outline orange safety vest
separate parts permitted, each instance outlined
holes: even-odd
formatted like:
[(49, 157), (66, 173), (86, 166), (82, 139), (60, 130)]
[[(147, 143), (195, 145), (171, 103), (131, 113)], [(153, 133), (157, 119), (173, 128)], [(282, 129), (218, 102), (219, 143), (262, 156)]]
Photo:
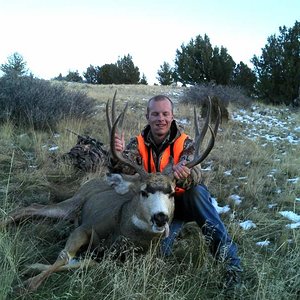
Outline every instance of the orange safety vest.
[[(159, 166), (159, 172), (161, 172), (167, 165), (169, 161), (170, 156), (173, 156), (174, 164), (178, 163), (183, 150), (184, 143), (187, 137), (189, 136), (184, 133), (180, 133), (182, 134), (176, 139), (174, 143), (166, 148), (162, 154)], [(140, 154), (143, 161), (143, 165), (145, 170), (152, 173), (157, 172), (154, 161), (153, 156), (152, 150), (147, 147), (141, 134), (140, 133), (137, 137), (138, 146), (138, 150)], [(185, 190), (176, 186), (176, 196), (181, 195)], [(150, 158), (149, 156), (150, 153)], [(150, 166), (150, 171), (149, 169)]]

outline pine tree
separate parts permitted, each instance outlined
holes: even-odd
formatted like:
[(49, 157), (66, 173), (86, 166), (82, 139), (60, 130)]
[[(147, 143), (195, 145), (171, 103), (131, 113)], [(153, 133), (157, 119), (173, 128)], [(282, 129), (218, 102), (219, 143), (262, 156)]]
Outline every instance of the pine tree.
[(287, 26), (279, 27), (279, 35), (277, 36), (274, 34), (269, 37), (260, 57), (255, 56), (251, 59), (258, 78), (257, 88), (258, 96), (268, 103), (279, 104), (283, 103), (287, 105), (294, 103), (294, 101), (298, 96), (300, 84), (300, 22), (296, 21), (294, 26), (288, 29)]
[(11, 76), (23, 76), (28, 75), (29, 72), (26, 66), (27, 66), (27, 64), (19, 53), (15, 52), (10, 57), (9, 55), (7, 63), (3, 64), (1, 64), (0, 68), (4, 75)]
[(68, 71), (70, 72), (66, 75), (65, 80), (69, 82), (79, 82), (79, 83), (83, 82), (83, 78), (80, 75), (78, 71), (78, 70), (74, 71)]
[(140, 80), (140, 75), (139, 68), (135, 66), (133, 62), (132, 57), (129, 53), (128, 55), (118, 59), (116, 65), (118, 69), (118, 73), (120, 77), (120, 83), (125, 84), (137, 84)]
[(165, 62), (160, 66), (160, 68), (157, 73), (158, 75), (157, 79), (161, 85), (170, 85), (175, 82), (174, 81), (173, 75), (174, 71), (171, 67), (169, 63)]
[(255, 86), (257, 79), (254, 71), (250, 69), (247, 65), (242, 62), (240, 62), (235, 68), (233, 73), (233, 77), (231, 82), (232, 84), (237, 86), (242, 87), (248, 96), (253, 96), (255, 93)]
[(100, 68), (99, 66), (93, 67), (95, 66), (91, 65), (87, 68), (86, 72), (83, 73), (84, 78), (85, 78), (87, 83), (95, 84), (100, 83)]
[(175, 78), (184, 85), (189, 84), (193, 85), (197, 84), (213, 82), (217, 84), (228, 84), (231, 78), (235, 63), (225, 47), (212, 47), (209, 37), (205, 34), (203, 38), (199, 35), (194, 39), (191, 39), (187, 45), (182, 44), (181, 49), (177, 49), (176, 53), (174, 75)]

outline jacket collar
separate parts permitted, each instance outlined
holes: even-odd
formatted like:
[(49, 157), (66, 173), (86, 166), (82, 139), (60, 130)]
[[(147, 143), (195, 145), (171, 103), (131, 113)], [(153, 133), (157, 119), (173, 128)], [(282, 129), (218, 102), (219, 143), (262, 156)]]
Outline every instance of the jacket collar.
[[(174, 142), (181, 134), (181, 132), (178, 125), (174, 119), (171, 124), (170, 130), (165, 139), (162, 143), (161, 145), (170, 144), (174, 143)], [(146, 146), (154, 145), (156, 146), (152, 137), (152, 135), (150, 129), (150, 125), (146, 125), (144, 129), (142, 130), (141, 135), (143, 136)]]

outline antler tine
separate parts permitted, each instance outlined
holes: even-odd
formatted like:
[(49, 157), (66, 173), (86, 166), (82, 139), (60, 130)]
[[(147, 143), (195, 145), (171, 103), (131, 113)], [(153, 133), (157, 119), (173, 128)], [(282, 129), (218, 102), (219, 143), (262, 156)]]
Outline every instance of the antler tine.
[(112, 124), (114, 124), (116, 119), (115, 116), (115, 103), (117, 92), (117, 90), (116, 90), (113, 97), (112, 102), (112, 107), (111, 116), (111, 120)]
[(123, 130), (124, 115), (125, 116), (128, 106), (128, 101), (125, 105), (124, 109), (123, 110), (124, 114), (122, 116), (120, 120), (120, 126)]
[(109, 135), (111, 134), (112, 124), (109, 114), (109, 102), (110, 102), (108, 98), (106, 105), (106, 117), (107, 123), (109, 134)]
[(196, 107), (194, 107), (194, 114), (195, 140), (195, 155), (198, 156), (199, 154), (200, 148), (208, 129), (210, 123), (211, 109), (211, 100), (209, 96), (208, 97), (208, 107), (205, 122), (201, 132), (200, 134), (199, 131), (198, 119), (196, 111)]
[[(211, 139), (210, 137), (209, 143), (207, 147), (204, 151), (200, 157), (198, 153), (199, 152), (199, 148), (196, 148), (195, 155), (194, 159), (190, 162), (189, 162), (185, 165), (189, 168), (192, 168), (202, 162), (209, 154), (214, 146), (215, 140), (220, 122), (220, 118), (221, 114), (220, 108), (218, 106), (218, 114), (217, 119), (215, 123), (214, 129), (213, 130), (209, 124), (210, 119), (211, 103), (210, 97), (209, 100), (209, 119), (207, 115), (206, 120), (206, 121), (203, 129), (201, 133), (201, 141), (200, 139), (200, 135), (197, 139), (196, 143), (199, 143), (199, 147), (207, 131), (207, 129), (209, 128), (211, 134)], [(208, 127), (205, 129), (206, 125)]]
[(195, 135), (195, 154), (197, 154), (198, 155), (201, 142), (200, 137), (199, 127), (198, 123), (198, 119), (195, 105), (194, 108), (194, 119)]
[(111, 133), (112, 125), (115, 121), (115, 103), (117, 92), (117, 90), (116, 90), (113, 97), (112, 102), (111, 117), (110, 119), (109, 106), (110, 101), (108, 98), (106, 105), (106, 117), (109, 133), (109, 134)]
[(125, 164), (126, 165), (133, 168), (142, 178), (146, 178), (148, 175), (148, 174), (144, 169), (143, 167), (138, 165), (127, 159), (123, 156), (121, 152), (116, 151), (115, 144), (114, 135), (115, 137), (116, 129), (118, 124), (121, 119), (124, 119), (124, 117), (126, 106), (125, 108), (122, 112), (118, 117), (114, 123), (111, 130), (110, 143), (110, 147), (112, 156), (115, 160)]

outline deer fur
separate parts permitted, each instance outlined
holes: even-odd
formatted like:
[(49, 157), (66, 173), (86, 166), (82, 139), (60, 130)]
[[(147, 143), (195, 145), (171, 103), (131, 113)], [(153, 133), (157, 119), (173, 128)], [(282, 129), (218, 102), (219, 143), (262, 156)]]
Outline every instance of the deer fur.
[(94, 250), (101, 244), (108, 248), (121, 241), (121, 237), (127, 239), (142, 250), (147, 250), (153, 240), (157, 240), (161, 237), (167, 235), (169, 231), (168, 226), (172, 219), (174, 210), (174, 199), (175, 183), (167, 175), (159, 174), (149, 174), (148, 180), (141, 180), (140, 176), (133, 176), (125, 179), (119, 174), (112, 174), (104, 179), (93, 179), (84, 184), (74, 196), (60, 203), (48, 205), (33, 204), (27, 207), (18, 209), (10, 213), (5, 220), (0, 223), (2, 227), (18, 222), (23, 219), (35, 216), (70, 220), (80, 224), (70, 235), (64, 248), (60, 253), (55, 263), (51, 266), (40, 265), (39, 268), (43, 270), (39, 275), (31, 278), (26, 282), (29, 290), (35, 290), (51, 274), (70, 264), (82, 246), (91, 245)]

